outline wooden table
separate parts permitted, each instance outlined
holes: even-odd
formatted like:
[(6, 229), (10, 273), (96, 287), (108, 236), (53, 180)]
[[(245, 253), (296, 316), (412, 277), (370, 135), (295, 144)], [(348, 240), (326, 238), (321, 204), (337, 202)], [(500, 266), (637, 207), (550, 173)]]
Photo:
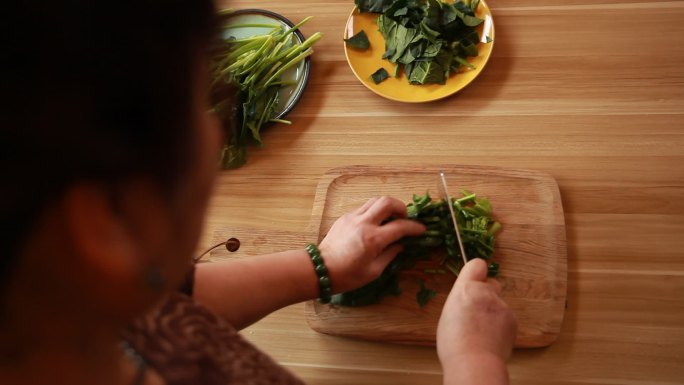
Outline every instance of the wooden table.
[[(244, 168), (220, 174), (211, 206), (201, 246), (209, 245), (216, 230), (245, 227), (303, 232), (308, 225), (317, 180), (329, 168), (354, 164), (385, 165), (457, 164), (525, 168), (547, 172), (559, 181), (566, 216), (568, 249), (568, 305), (560, 339), (547, 349), (515, 351), (508, 367), (514, 384), (684, 384), (684, 96), (684, 1), (652, 2), (633, 0), (490, 0), (496, 27), (496, 43), (491, 60), (479, 78), (463, 91), (442, 101), (415, 106), (382, 99), (361, 86), (345, 62), (341, 39), (344, 25), (354, 3), (350, 0), (242, 1), (221, 2), (222, 7), (270, 9), (297, 21), (311, 14), (316, 17), (303, 30), (307, 35), (320, 30), (326, 35), (315, 47), (311, 79), (303, 99), (290, 116), (293, 126), (278, 126), (263, 133), (265, 148), (251, 149), (249, 162)], [(438, 384), (442, 373), (434, 349), (365, 342), (317, 334), (307, 327), (301, 303), (277, 312), (244, 331), (246, 337), (310, 384)]]

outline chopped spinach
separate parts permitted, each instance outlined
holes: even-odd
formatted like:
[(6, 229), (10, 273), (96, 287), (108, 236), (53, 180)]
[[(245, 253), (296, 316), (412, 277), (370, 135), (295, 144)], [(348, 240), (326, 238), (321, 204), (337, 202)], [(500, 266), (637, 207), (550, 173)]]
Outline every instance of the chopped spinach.
[[(475, 69), (466, 58), (478, 56), (479, 34), (475, 28), (484, 22), (475, 15), (480, 0), (459, 0), (452, 4), (438, 0), (356, 0), (356, 4), (360, 12), (380, 13), (376, 22), (385, 42), (385, 52), (381, 57), (401, 67), (410, 84), (444, 84), (451, 74), (460, 71), (462, 67)], [(397, 67), (396, 74), (400, 73)], [(491, 42), (488, 36), (487, 42)]]
[(370, 48), (370, 43), (366, 34), (364, 30), (361, 31), (349, 38), (344, 40), (347, 46), (359, 50), (364, 51)]
[(431, 299), (435, 297), (437, 293), (435, 290), (430, 289), (426, 288), (425, 283), (421, 280), (419, 280), (420, 290), (416, 294), (416, 298), (418, 303), (421, 308), (425, 306), (429, 301)]
[(384, 68), (380, 68), (372, 74), (371, 73), (371, 77), (375, 84), (379, 84), (389, 78), (389, 74)]
[(392, 4), (393, 0), (355, 0), (355, 4), (361, 12), (365, 12), (380, 13), (385, 11)]
[[(379, 302), (384, 297), (390, 295), (398, 295), (402, 292), (399, 283), (399, 274), (403, 270), (412, 268), (419, 260), (437, 260), (442, 266), (438, 269), (433, 269), (434, 273), (449, 271), (458, 276), (463, 264), (462, 259), (446, 200), (435, 200), (427, 193), (423, 195), (414, 195), (411, 202), (407, 205), (407, 218), (422, 222), (428, 230), (422, 235), (417, 237), (406, 237), (399, 241), (404, 247), (403, 251), (386, 267), (379, 278), (360, 288), (333, 296), (332, 304), (347, 306), (361, 306)], [(487, 268), (489, 276), (496, 276), (499, 271), (499, 265), (491, 261), (494, 253), (495, 235), (502, 227), (500, 223), (495, 221), (492, 216), (493, 210), (488, 198), (478, 198), (476, 194), (462, 190), (462, 198), (451, 198), (451, 204), (454, 209), (465, 251), (469, 259), (480, 258), (490, 261)], [(422, 286), (417, 297), (419, 304), (426, 302), (433, 296)]]

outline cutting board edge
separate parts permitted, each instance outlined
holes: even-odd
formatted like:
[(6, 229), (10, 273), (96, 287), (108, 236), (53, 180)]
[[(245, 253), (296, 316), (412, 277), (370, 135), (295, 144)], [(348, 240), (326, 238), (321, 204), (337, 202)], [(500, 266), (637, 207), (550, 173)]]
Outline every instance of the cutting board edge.
[[(332, 328), (326, 327), (324, 322), (318, 320), (315, 308), (315, 301), (307, 301), (305, 304), (305, 318), (310, 328), (318, 333), (337, 337), (358, 339), (368, 341), (408, 345), (429, 346), (436, 346), (436, 341), (428, 341), (421, 338), (408, 338), (404, 335), (396, 334), (392, 334), (389, 338), (387, 334), (378, 334), (376, 338), (371, 334), (366, 333), (363, 329), (356, 332), (342, 331)], [(553, 344), (559, 337), (560, 332), (548, 331), (535, 336), (526, 335), (517, 337), (514, 343), (514, 348), (519, 349), (530, 349), (547, 347)]]

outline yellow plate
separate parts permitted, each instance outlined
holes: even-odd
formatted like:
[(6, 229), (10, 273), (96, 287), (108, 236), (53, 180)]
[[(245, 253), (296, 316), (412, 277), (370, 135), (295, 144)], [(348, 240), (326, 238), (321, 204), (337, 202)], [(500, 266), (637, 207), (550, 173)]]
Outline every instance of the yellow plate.
[[(364, 29), (372, 46), (366, 51), (355, 50), (344, 45), (346, 58), (352, 70), (358, 79), (369, 89), (380, 96), (397, 101), (415, 103), (434, 101), (451, 95), (462, 89), (475, 79), (483, 69), (491, 55), (494, 42), (494, 24), (490, 10), (485, 1), (481, 1), (475, 15), (485, 21), (477, 28), (482, 40), (478, 46), (479, 56), (470, 58), (467, 60), (477, 68), (471, 70), (465, 69), (458, 73), (452, 73), (444, 85), (433, 84), (427, 85), (410, 85), (403, 72), (398, 78), (390, 77), (379, 84), (375, 84), (370, 76), (381, 67), (386, 69), (389, 74), (393, 74), (395, 65), (381, 58), (385, 51), (385, 42), (376, 25), (376, 20), (379, 14), (373, 13), (359, 13), (355, 7), (348, 19), (344, 35), (345, 40)], [(491, 39), (491, 43), (486, 43), (487, 36)]]

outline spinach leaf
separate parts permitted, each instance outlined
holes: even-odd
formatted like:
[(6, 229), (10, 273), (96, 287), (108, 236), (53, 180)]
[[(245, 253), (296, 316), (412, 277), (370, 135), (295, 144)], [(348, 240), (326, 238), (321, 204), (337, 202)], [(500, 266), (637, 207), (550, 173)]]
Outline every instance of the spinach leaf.
[(370, 43), (366, 34), (364, 30), (361, 31), (349, 38), (344, 40), (347, 46), (359, 50), (364, 51), (370, 48)]
[(441, 33), (437, 31), (432, 29), (423, 22), (419, 25), (420, 31), (423, 37), (431, 43), (435, 43), (439, 37), (440, 37)]
[(389, 8), (383, 13), (387, 16), (393, 19), (403, 26), (409, 28), (414, 28), (418, 26), (424, 17), (423, 0), (395, 0)]
[(419, 279), (420, 289), (416, 294), (416, 298), (418, 303), (421, 308), (425, 306), (429, 301), (430, 299), (434, 298), (438, 293), (434, 290), (426, 288), (425, 283)]
[(458, 67), (461, 65), (468, 67), (470, 69), (475, 69), (476, 67), (474, 66), (465, 59), (461, 57), (457, 56), (453, 58), (456, 63), (451, 66), (455, 66), (455, 70), (458, 70)]
[(409, 11), (408, 6), (408, 0), (394, 0), (390, 5), (383, 13), (391, 17), (398, 19), (402, 16), (407, 16)]
[(427, 41), (419, 39), (415, 42), (410, 44), (404, 52), (404, 53), (401, 57), (397, 59), (397, 63), (406, 64), (410, 63), (423, 56), (427, 45)]
[(394, 0), (355, 0), (355, 4), (361, 13), (362, 12), (381, 13), (386, 11), (392, 4)]
[(465, 56), (472, 57), (478, 56), (478, 54), (477, 45), (469, 41), (462, 41), (460, 44), (461, 52), (463, 52)]
[(246, 163), (247, 159), (247, 149), (244, 145), (239, 145), (235, 140), (231, 140), (229, 144), (225, 145), (222, 150), (221, 159), (221, 166), (225, 169), (238, 167)]
[(375, 84), (379, 84), (389, 78), (389, 74), (384, 68), (380, 68), (371, 75), (371, 77)]
[(436, 42), (428, 44), (424, 51), (422, 52), (422, 56), (420, 57), (427, 58), (431, 58), (435, 57), (441, 53), (439, 52), (443, 52), (442, 49), (442, 45), (445, 43), (442, 41), (436, 41)]
[(388, 59), (388, 58), (393, 56), (396, 51), (396, 49), (395, 48), (391, 48), (386, 51), (385, 52), (382, 57), (382, 59)]
[[(404, 54), (411, 44), (418, 41), (423, 38), (422, 34), (416, 29), (412, 28), (407, 28), (384, 14), (377, 19), (377, 23), (379, 30), (385, 39), (386, 51), (382, 58), (386, 58), (392, 63), (396, 63)], [(414, 53), (416, 53), (414, 48)]]
[(440, 20), (439, 19), (440, 24), (444, 26), (454, 22), (458, 17), (459, 12), (453, 4), (444, 3), (440, 3), (441, 7)]
[(424, 19), (421, 23), (429, 28), (436, 31), (440, 29), (441, 23), (442, 8), (440, 4), (437, 0), (428, 0), (426, 10), (426, 14)]
[(469, 27), (475, 27), (481, 24), (484, 20), (479, 18), (474, 15), (474, 9), (467, 6), (462, 2), (458, 2), (450, 6), (454, 8), (454, 9), (459, 19), (461, 19), (464, 24)]
[(395, 16), (406, 16), (408, 13), (408, 9), (407, 7), (403, 7), (397, 10), (392, 14)]
[(475, 16), (474, 9), (469, 5), (462, 1), (458, 1), (452, 4), (459, 12), (466, 14), (465, 15), (471, 16)]
[(459, 13), (458, 15), (465, 25), (469, 27), (475, 27), (479, 25), (484, 22), (484, 20), (473, 16), (466, 15), (462, 13)]
[(421, 61), (416, 63), (409, 77), (409, 82), (412, 84), (445, 84), (446, 79), (445, 76), (445, 70), (440, 64), (435, 61)]

